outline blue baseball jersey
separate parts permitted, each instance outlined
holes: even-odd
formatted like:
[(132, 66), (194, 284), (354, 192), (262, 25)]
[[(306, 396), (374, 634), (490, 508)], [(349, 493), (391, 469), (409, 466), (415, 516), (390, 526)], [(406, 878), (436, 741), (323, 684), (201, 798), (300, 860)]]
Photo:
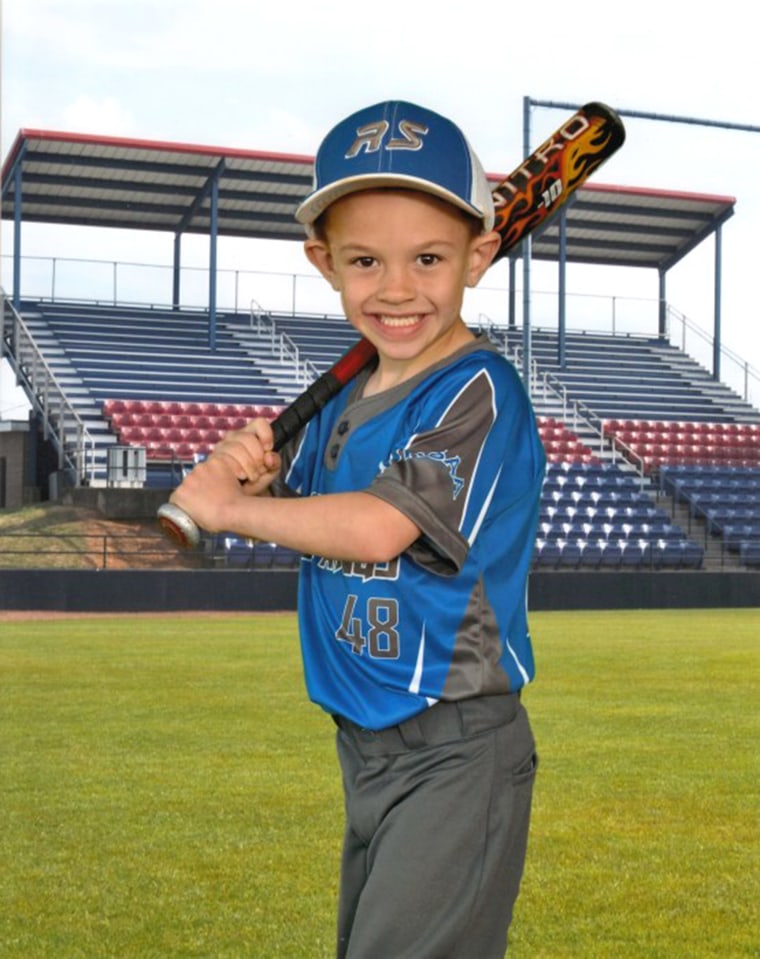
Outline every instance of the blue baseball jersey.
[(546, 460), (529, 400), (516, 370), (485, 337), (480, 337), (438, 365), (386, 392), (362, 398), (368, 371), (361, 374), (316, 416), (284, 452), (283, 476), (274, 493), (309, 496), (361, 490), (381, 498), (410, 517), (422, 534), (404, 554), (386, 563), (346, 562), (314, 555), (302, 559), (299, 587), (299, 622), (306, 683), (310, 698), (330, 713), (341, 715), (370, 730), (398, 724), (437, 702), (518, 690), (534, 677), (534, 662), (527, 617), (527, 584)]

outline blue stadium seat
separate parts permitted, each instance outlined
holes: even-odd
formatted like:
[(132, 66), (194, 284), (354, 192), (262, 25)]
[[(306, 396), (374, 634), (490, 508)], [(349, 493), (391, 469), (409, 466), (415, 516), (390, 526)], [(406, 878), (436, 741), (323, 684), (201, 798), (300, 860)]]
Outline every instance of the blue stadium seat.
[(301, 555), (300, 553), (289, 548), (277, 544), (274, 549), (273, 562), (273, 568), (278, 569), (295, 569), (300, 565)]
[(224, 553), (227, 566), (249, 566), (252, 561), (254, 553), (254, 546), (252, 541), (236, 536), (226, 536), (224, 539)]
[(622, 565), (626, 567), (639, 567), (651, 565), (651, 547), (649, 543), (637, 540), (629, 540), (624, 546), (622, 554)]
[(561, 558), (561, 548), (558, 542), (554, 541), (553, 542), (543, 541), (538, 544), (537, 566), (544, 568), (557, 568)]
[(583, 546), (580, 565), (585, 568), (597, 568), (601, 565), (604, 549), (605, 548), (597, 543), (587, 543)]
[(681, 546), (681, 568), (698, 569), (702, 568), (704, 557), (704, 549), (699, 545), (690, 541), (685, 541)]
[(560, 551), (559, 566), (567, 568), (577, 568), (581, 564), (582, 554), (582, 547), (576, 542), (565, 542), (560, 545)]
[(603, 548), (600, 566), (602, 568), (616, 568), (621, 566), (623, 557), (623, 549), (619, 544), (609, 542)]
[(744, 541), (740, 543), (739, 552), (740, 561), (745, 565), (752, 567), (760, 567), (760, 540), (754, 540)]
[(252, 568), (260, 570), (271, 569), (273, 565), (274, 557), (274, 543), (257, 542), (254, 547), (251, 562)]

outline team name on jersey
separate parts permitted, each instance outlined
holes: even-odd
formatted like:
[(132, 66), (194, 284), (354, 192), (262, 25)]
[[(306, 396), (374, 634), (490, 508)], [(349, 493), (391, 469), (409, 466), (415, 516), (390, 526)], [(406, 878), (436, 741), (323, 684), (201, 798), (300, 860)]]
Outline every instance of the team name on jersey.
[(356, 577), (365, 582), (376, 579), (391, 580), (397, 580), (399, 573), (399, 557), (380, 563), (373, 563), (354, 561), (343, 561), (319, 557), (317, 561), (317, 567), (328, 572), (349, 577)]
[(465, 486), (465, 480), (456, 473), (461, 463), (461, 457), (457, 455), (449, 455), (447, 451), (431, 451), (408, 449), (395, 451), (386, 463), (381, 463), (379, 467), (381, 473), (385, 471), (392, 463), (404, 460), (417, 460), (426, 459), (440, 464), (448, 471), (452, 485), (452, 499), (456, 500)]

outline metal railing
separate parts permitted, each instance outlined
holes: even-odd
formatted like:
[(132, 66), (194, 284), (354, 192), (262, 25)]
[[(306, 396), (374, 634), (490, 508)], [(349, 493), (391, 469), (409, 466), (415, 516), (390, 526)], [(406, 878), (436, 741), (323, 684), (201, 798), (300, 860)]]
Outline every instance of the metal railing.
[(21, 568), (28, 569), (104, 569), (123, 568), (130, 569), (186, 567), (195, 567), (202, 563), (202, 556), (185, 553), (179, 554), (168, 546), (165, 539), (158, 535), (98, 533), (66, 533), (0, 532), (0, 568), (7, 569)]
[(251, 300), (250, 309), (250, 321), (251, 327), (261, 339), (268, 340), (272, 352), (283, 365), (287, 365), (289, 369), (294, 371), (296, 382), (305, 389), (312, 382), (319, 376), (319, 371), (315, 364), (302, 355), (295, 341), (285, 332), (279, 329), (272, 315), (264, 310), (256, 300)]
[[(713, 365), (714, 339), (682, 313), (668, 304), (666, 315), (667, 328), (669, 341), (709, 370)], [(720, 381), (730, 386), (747, 402), (755, 406), (760, 405), (760, 371), (725, 345), (721, 344), (720, 354)]]
[[(613, 464), (620, 459), (636, 472), (641, 490), (649, 481), (645, 471), (645, 461), (638, 453), (626, 444), (607, 435), (604, 430), (604, 420), (589, 406), (581, 400), (571, 398), (565, 385), (550, 371), (539, 370), (536, 359), (531, 359), (530, 389), (532, 397), (546, 402), (552, 400), (559, 405), (562, 422), (576, 433), (582, 427), (592, 433), (600, 458), (608, 458)], [(523, 370), (523, 352), (521, 347), (514, 347), (506, 354), (519, 371)]]
[[(172, 308), (174, 269), (171, 265), (161, 264), (65, 257), (21, 256), (22, 280), (21, 299), (61, 302), (86, 302), (104, 306), (127, 306)], [(340, 306), (337, 296), (318, 274), (266, 270), (220, 268), (216, 272), (217, 310), (245, 314), (252, 296), (270, 303), (271, 312), (301, 312), (297, 307), (308, 299), (311, 310), (335, 314)], [(180, 271), (181, 285), (181, 302), (176, 305), (183, 309), (208, 310), (209, 271), (207, 267), (182, 266)], [(3, 254), (0, 258), (6, 289), (12, 289), (12, 254)]]
[[(22, 256), (23, 297), (30, 299), (75, 300), (113, 305), (166, 306), (171, 305), (174, 270), (169, 265), (59, 257)], [(319, 275), (304, 273), (231, 269), (222, 267), (217, 270), (217, 309), (244, 313), (243, 303), (267, 302), (269, 313), (301, 313), (334, 315), (340, 312), (340, 300)], [(623, 335), (656, 336), (659, 325), (660, 303), (654, 298), (586, 293), (572, 293), (565, 296), (567, 329)], [(713, 337), (669, 304), (666, 312), (667, 336), (708, 370), (713, 369)], [(760, 405), (760, 372), (727, 346), (721, 344), (721, 380), (750, 404)], [(509, 298), (508, 289), (481, 284), (467, 294), (471, 310), (498, 316), (500, 328), (506, 328)], [(190, 309), (208, 309), (208, 268), (183, 266), (180, 272), (182, 283), (182, 307)], [(559, 302), (559, 292), (536, 289), (531, 290), (532, 328), (555, 328)], [(2, 255), (3, 275), (11, 277), (12, 254)], [(522, 293), (517, 288), (513, 294), (519, 310)]]
[(94, 474), (95, 441), (81, 418), (68, 399), (65, 391), (45, 360), (26, 324), (4, 291), (0, 288), (3, 303), (0, 318), (0, 358), (6, 355), (18, 379), (23, 383), (34, 409), (41, 417), (44, 439), (50, 439), (58, 454), (58, 469), (64, 471), (72, 471), (78, 484), (90, 481)]

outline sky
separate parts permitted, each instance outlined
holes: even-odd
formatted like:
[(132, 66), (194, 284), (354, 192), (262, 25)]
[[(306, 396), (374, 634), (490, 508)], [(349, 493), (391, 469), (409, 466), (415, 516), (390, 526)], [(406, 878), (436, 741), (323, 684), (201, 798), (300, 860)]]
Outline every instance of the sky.
[[(390, 97), (411, 100), (448, 115), (464, 129), (489, 173), (508, 173), (522, 158), (524, 98), (577, 105), (598, 99), (618, 109), (758, 127), (757, 42), (744, 0), (725, 0), (709, 13), (679, 0), (649, 0), (615, 5), (599, 0), (573, 5), (561, 0), (526, 5), (484, 0), (476, 4), (434, 5), (395, 0), (369, 5), (337, 0), (324, 4), (293, 0), (1, 0), (0, 151), (4, 160), (20, 128), (109, 135), (312, 155), (327, 129), (352, 111)], [(594, 176), (599, 183), (713, 194), (736, 198), (736, 213), (723, 228), (722, 331), (725, 346), (760, 371), (760, 320), (757, 300), (755, 235), (760, 222), (760, 134), (701, 125), (626, 118), (627, 144)], [(169, 264), (172, 237), (96, 230), (61, 231), (36, 225), (24, 231), (24, 255), (45, 257), (72, 256)], [(666, 284), (669, 304), (706, 332), (712, 332), (714, 244), (709, 240), (671, 271)], [(654, 303), (658, 290), (655, 271), (569, 266), (568, 295)], [(299, 244), (275, 243), (262, 250), (254, 243), (220, 243), (219, 267), (310, 273)], [(536, 146), (562, 123), (569, 111), (534, 105), (531, 114), (531, 147)], [(556, 289), (556, 267), (535, 265), (533, 288)], [(3, 280), (9, 278), (10, 224), (2, 224)], [(6, 383), (0, 382), (0, 417), (14, 405)], [(207, 253), (188, 249), (205, 266)], [(489, 280), (498, 290), (506, 274)]]

